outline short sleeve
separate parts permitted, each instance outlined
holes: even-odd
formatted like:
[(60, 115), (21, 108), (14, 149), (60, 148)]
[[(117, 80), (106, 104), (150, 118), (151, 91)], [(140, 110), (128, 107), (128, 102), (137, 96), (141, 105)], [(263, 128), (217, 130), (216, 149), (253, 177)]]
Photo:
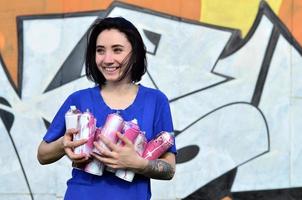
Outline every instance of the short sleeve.
[(72, 100), (71, 96), (69, 96), (62, 105), (56, 114), (49, 127), (44, 137), (43, 138), (44, 141), (48, 143), (52, 142), (56, 140), (65, 134), (66, 129), (65, 124), (65, 114), (68, 110), (72, 104)]
[[(161, 97), (159, 100), (159, 106), (157, 112), (158, 112), (155, 123), (154, 130), (156, 134), (160, 133), (162, 131), (172, 132), (174, 131), (173, 126), (172, 117), (168, 99), (167, 98), (163, 93)], [(167, 151), (177, 154), (175, 142), (175, 137), (174, 139), (174, 145)]]

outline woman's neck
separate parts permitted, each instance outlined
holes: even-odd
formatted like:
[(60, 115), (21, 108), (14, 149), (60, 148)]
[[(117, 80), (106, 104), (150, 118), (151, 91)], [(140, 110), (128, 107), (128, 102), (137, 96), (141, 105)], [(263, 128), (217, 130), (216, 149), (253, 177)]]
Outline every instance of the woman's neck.
[(130, 82), (126, 82), (128, 83), (111, 83), (105, 84), (102, 88), (100, 92), (103, 99), (108, 106), (112, 109), (124, 109), (130, 106), (134, 101), (138, 92), (138, 85), (135, 85), (137, 84)]
[(107, 83), (104, 85), (102, 87), (103, 92), (108, 92), (113, 93), (117, 92), (122, 93), (127, 93), (129, 91), (133, 90), (135, 88), (135, 84), (132, 82), (123, 82), (119, 81), (121, 82), (117, 82), (111, 83), (113, 82)]

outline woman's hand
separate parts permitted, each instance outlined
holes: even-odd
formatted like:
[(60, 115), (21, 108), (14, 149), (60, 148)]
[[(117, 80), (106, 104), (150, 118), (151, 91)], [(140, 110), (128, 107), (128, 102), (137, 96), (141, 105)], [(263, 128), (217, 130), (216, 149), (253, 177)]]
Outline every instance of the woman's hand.
[(87, 141), (87, 139), (83, 139), (75, 141), (73, 141), (73, 136), (78, 133), (79, 130), (75, 129), (68, 129), (63, 137), (63, 146), (65, 153), (73, 163), (76, 167), (79, 163), (80, 164), (86, 163), (89, 159), (90, 157), (91, 156), (83, 153), (81, 154), (75, 154), (74, 152), (74, 148), (75, 148), (86, 143)]
[(102, 135), (99, 136), (99, 139), (110, 149), (102, 148), (97, 142), (93, 142), (96, 148), (99, 152), (101, 154), (92, 153), (93, 156), (107, 166), (114, 169), (126, 169), (139, 170), (144, 169), (147, 164), (148, 161), (139, 156), (135, 150), (134, 146), (130, 140), (119, 132), (117, 132), (118, 139), (119, 138), (124, 144), (123, 146), (115, 144), (109, 140), (109, 139)]

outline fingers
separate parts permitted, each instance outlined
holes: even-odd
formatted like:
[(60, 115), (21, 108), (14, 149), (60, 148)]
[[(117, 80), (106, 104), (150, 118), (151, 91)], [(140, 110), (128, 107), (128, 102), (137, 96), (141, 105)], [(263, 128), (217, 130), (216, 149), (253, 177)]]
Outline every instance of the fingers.
[(101, 140), (109, 149), (113, 151), (117, 151), (118, 150), (118, 146), (115, 144), (110, 140), (106, 137), (102, 135), (101, 136), (100, 134), (99, 139), (101, 139)]
[(74, 164), (75, 163), (79, 163), (79, 164), (83, 163), (87, 163), (90, 158), (91, 157), (84, 156), (83, 158), (79, 159), (73, 159)]
[(75, 141), (73, 141), (73, 135), (78, 133), (79, 130), (77, 129), (68, 129), (65, 134), (63, 140), (63, 145), (66, 155), (75, 163), (80, 163), (85, 162), (90, 159), (90, 155), (82, 154), (75, 154), (73, 150), (77, 147), (86, 143), (87, 141), (87, 139), (82, 139)]
[(119, 132), (116, 133), (119, 139), (123, 142), (125, 143), (123, 144), (130, 146), (128, 145), (132, 145), (132, 142), (124, 135)]
[(99, 143), (95, 142), (94, 143), (95, 148), (99, 151), (99, 152), (102, 156), (109, 157), (114, 157), (114, 152), (110, 151), (109, 149), (102, 147)]
[(87, 139), (79, 139), (81, 140), (73, 141), (71, 144), (73, 148), (74, 148), (84, 144), (89, 140)]
[(118, 156), (116, 152), (114, 151), (109, 151), (111, 150), (107, 148), (100, 144), (96, 142), (94, 142), (94, 145), (97, 150), (98, 150), (99, 154), (94, 152), (91, 153), (91, 155), (103, 163), (107, 166), (115, 165), (116, 164), (118, 160), (117, 159)]
[(74, 148), (84, 144), (87, 142), (87, 139), (82, 139), (74, 141), (73, 140), (73, 135), (78, 133), (80, 131), (77, 129), (67, 129), (67, 130), (64, 136), (63, 141), (64, 148)]
[(98, 160), (103, 163), (107, 166), (111, 167), (112, 168), (116, 168), (117, 166), (117, 162), (119, 162), (115, 159), (111, 157), (107, 157), (102, 154), (103, 155), (100, 155), (96, 153), (92, 152), (91, 155)]
[(75, 154), (71, 148), (66, 148), (65, 151), (66, 154), (69, 158), (70, 159), (74, 162), (76, 163), (80, 163), (88, 161), (90, 158), (90, 156), (85, 154)]
[(70, 135), (73, 136), (71, 135), (76, 134), (80, 131), (77, 129), (76, 129), (72, 128), (74, 129), (67, 129), (65, 135)]

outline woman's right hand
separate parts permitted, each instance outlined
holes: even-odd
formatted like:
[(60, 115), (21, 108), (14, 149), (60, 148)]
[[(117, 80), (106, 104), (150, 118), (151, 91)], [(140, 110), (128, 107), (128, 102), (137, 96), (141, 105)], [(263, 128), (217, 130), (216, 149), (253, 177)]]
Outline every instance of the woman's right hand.
[(75, 141), (73, 141), (73, 136), (79, 132), (79, 130), (77, 129), (67, 129), (67, 130), (64, 136), (63, 137), (63, 145), (65, 153), (73, 163), (73, 165), (77, 166), (86, 163), (90, 159), (90, 155), (84, 154), (85, 153), (79, 154), (75, 154), (74, 152), (74, 148), (75, 148), (86, 143), (87, 141), (87, 139), (82, 139)]

